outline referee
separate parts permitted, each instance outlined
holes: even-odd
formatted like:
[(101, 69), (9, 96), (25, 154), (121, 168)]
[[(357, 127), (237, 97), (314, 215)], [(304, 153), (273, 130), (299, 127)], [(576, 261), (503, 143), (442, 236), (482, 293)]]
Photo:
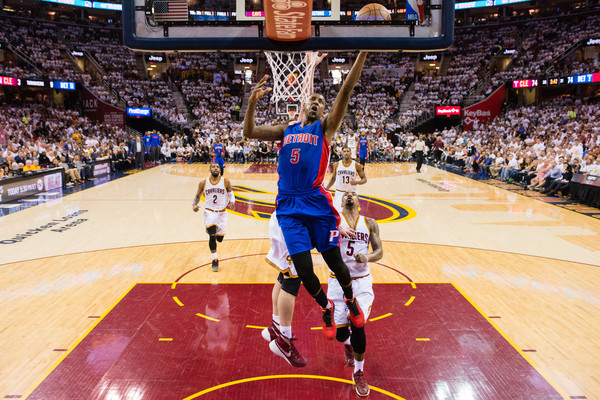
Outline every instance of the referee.
[(423, 162), (424, 152), (426, 146), (424, 141), (423, 140), (423, 135), (419, 135), (418, 139), (415, 141), (415, 145), (414, 147), (415, 151), (416, 163), (417, 163), (416, 168), (417, 172), (420, 173)]

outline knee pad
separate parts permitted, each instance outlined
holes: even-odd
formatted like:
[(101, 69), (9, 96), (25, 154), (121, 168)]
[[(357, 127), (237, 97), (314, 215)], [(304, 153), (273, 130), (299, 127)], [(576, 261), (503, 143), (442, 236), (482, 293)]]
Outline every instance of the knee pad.
[(344, 342), (350, 337), (350, 331), (347, 326), (342, 326), (344, 327), (338, 327), (336, 333), (336, 337), (335, 335), (336, 340), (343, 343)]
[(356, 328), (355, 326), (352, 326), (351, 343), (353, 348), (356, 353), (360, 354), (365, 353), (366, 349), (366, 337), (364, 327), (360, 328)]
[(214, 225), (213, 225), (206, 228), (207, 233), (212, 236), (212, 235), (216, 235), (217, 229), (218, 228)]
[(224, 235), (218, 235), (217, 234), (216, 239), (220, 244), (223, 241), (224, 237)]
[(282, 278), (283, 282), (281, 282), (282, 286), (282, 290), (296, 297), (298, 295), (301, 283), (301, 282), (300, 278)]
[(283, 273), (280, 272), (277, 278), (277, 281), (281, 284), (283, 284), (284, 277)]
[(210, 235), (209, 240), (209, 249), (212, 251), (210, 252), (215, 252), (217, 248), (217, 244), (215, 235)]

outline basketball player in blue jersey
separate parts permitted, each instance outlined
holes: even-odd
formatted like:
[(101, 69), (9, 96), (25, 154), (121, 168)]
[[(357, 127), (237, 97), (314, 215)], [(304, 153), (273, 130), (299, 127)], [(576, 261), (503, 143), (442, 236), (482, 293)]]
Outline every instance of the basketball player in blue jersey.
[(368, 139), (364, 130), (360, 133), (358, 145), (359, 149), (358, 155), (360, 164), (364, 167), (365, 165), (368, 154)]
[(336, 326), (333, 318), (335, 305), (327, 297), (314, 271), (310, 252), (315, 246), (331, 270), (336, 276), (341, 286), (353, 326), (364, 327), (364, 315), (353, 293), (350, 274), (342, 258), (339, 247), (340, 234), (353, 235), (352, 229), (339, 230), (340, 216), (333, 206), (331, 194), (321, 186), (329, 163), (330, 144), (344, 117), (352, 91), (360, 76), (367, 53), (361, 51), (347, 76), (330, 110), (329, 115), (325, 115), (325, 100), (322, 95), (313, 93), (302, 106), (303, 110), (302, 121), (297, 123), (269, 126), (255, 126), (255, 114), (256, 102), (272, 89), (265, 86), (269, 76), (264, 76), (251, 93), (244, 121), (244, 136), (251, 139), (282, 141), (279, 156), (278, 172), (279, 176), (276, 213), (291, 258), (299, 276), (309, 294), (313, 296), (322, 309), (323, 315), (323, 332), (327, 339), (334, 339), (336, 335)]
[(215, 142), (213, 145), (213, 153), (214, 155), (213, 162), (218, 164), (220, 167), (220, 175), (222, 176), (224, 171), (225, 165), (223, 157), (224, 151), (224, 147), (222, 143), (221, 144), (221, 140), (220, 136), (216, 136), (215, 138)]

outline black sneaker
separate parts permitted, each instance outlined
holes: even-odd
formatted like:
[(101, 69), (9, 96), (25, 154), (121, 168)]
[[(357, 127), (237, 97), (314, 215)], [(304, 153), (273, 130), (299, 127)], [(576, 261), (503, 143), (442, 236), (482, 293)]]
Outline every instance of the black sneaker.
[(212, 263), (212, 270), (213, 272), (217, 272), (219, 271), (219, 267), (218, 260), (213, 260)]

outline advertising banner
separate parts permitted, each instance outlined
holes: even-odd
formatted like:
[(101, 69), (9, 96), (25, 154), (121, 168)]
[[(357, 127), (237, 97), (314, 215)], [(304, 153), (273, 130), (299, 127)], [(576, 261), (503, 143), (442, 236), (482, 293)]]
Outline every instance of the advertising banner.
[(21, 177), (10, 178), (0, 181), (0, 204), (9, 202), (50, 190), (62, 187), (62, 179), (63, 169), (59, 168), (41, 172), (35, 173)]
[(301, 0), (297, 1), (287, 0), (264, 0), (265, 28), (265, 34), (269, 39), (283, 41), (299, 41), (311, 38), (311, 25), (313, 2), (309, 0)]
[(436, 115), (440, 116), (460, 116), (461, 114), (461, 106), (437, 106), (436, 109)]
[(492, 120), (501, 113), (502, 104), (505, 98), (506, 93), (506, 89), (505, 85), (503, 85), (495, 91), (486, 99), (481, 102), (475, 104), (464, 109), (463, 114), (463, 118), (464, 130), (472, 130), (476, 120), (480, 123)]
[(84, 86), (82, 86), (83, 114), (89, 118), (103, 123), (125, 127), (126, 123), (126, 117), (124, 111), (114, 106), (100, 100), (95, 94), (91, 92)]
[(106, 159), (101, 159), (97, 160), (92, 163), (93, 167), (93, 178), (101, 178), (109, 175), (110, 173), (110, 168), (111, 160), (108, 158), (104, 158)]

